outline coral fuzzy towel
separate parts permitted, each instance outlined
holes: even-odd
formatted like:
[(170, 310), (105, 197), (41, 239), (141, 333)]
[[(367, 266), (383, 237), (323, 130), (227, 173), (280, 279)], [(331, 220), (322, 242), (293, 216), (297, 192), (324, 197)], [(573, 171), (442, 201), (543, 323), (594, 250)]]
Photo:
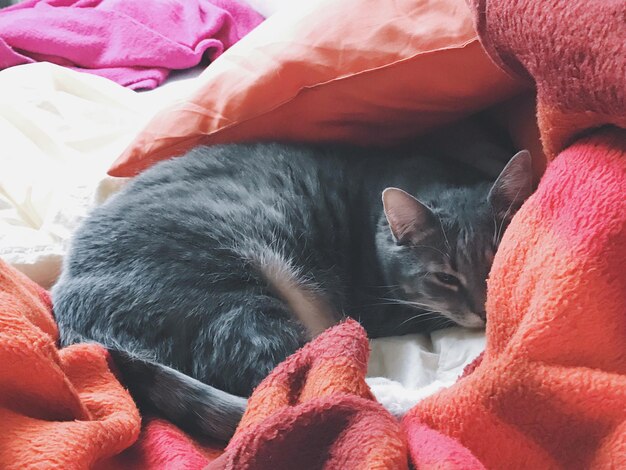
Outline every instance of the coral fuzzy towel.
[(626, 129), (626, 0), (467, 0), (475, 13), (475, 21), (481, 42), (494, 61), (513, 76), (534, 82), (537, 90), (537, 106), (539, 126), (546, 156), (552, 158), (587, 130), (610, 124)]
[(617, 127), (595, 128), (607, 124), (626, 127), (626, 3), (622, 0), (517, 0), (473, 0), (482, 42), (497, 62), (511, 73), (532, 79), (537, 85), (539, 124), (547, 156), (554, 156), (537, 190), (516, 215), (504, 237), (489, 277), (487, 346), (481, 363), (455, 386), (423, 401), (404, 418), (412, 459), (418, 469), (429, 456), (427, 442), (420, 433), (423, 428), (435, 430), (462, 443), (488, 469), (626, 469), (626, 227), (626, 130)]
[(140, 417), (131, 398), (109, 369), (106, 351), (94, 344), (81, 344), (58, 350), (55, 344), (59, 334), (51, 314), (47, 293), (19, 273), (0, 261), (0, 421), (2, 428), (0, 435), (0, 468), (7, 470), (33, 468), (86, 469), (130, 446), (139, 435)]
[(140, 433), (140, 417), (132, 399), (110, 370), (107, 351), (95, 344), (83, 344), (57, 349), (58, 330), (52, 316), (49, 294), (23, 275), (0, 260), (0, 421), (2, 428), (0, 435), (0, 469), (54, 469), (135, 470), (200, 469), (222, 453), (222, 447), (215, 443), (196, 443), (172, 424), (158, 419), (145, 419)]
[(369, 347), (364, 330), (352, 319), (328, 330), (282, 363), (257, 387), (249, 401), (248, 407), (235, 435), (222, 456), (210, 464), (207, 469), (305, 470), (324, 469), (348, 470), (379, 469), (400, 470), (408, 468), (406, 446), (398, 423), (383, 407), (374, 401), (365, 380)]
[[(577, 142), (550, 164), (537, 191), (518, 213), (503, 238), (489, 279), (487, 346), (481, 364), (468, 376), (450, 388), (420, 403), (405, 417), (404, 426), (410, 434), (413, 428), (425, 425), (461, 442), (489, 469), (593, 469), (626, 468), (626, 275), (626, 131), (611, 131)], [(418, 469), (425, 451), (422, 441), (410, 441), (412, 455)]]
[(214, 60), (264, 19), (252, 9), (237, 0), (171, 0), (165, 1), (143, 0), (28, 0), (17, 5), (0, 11), (0, 69), (36, 61), (46, 61), (103, 76), (131, 89), (147, 89), (156, 87), (165, 80), (171, 70), (190, 68), (200, 63), (203, 59)]

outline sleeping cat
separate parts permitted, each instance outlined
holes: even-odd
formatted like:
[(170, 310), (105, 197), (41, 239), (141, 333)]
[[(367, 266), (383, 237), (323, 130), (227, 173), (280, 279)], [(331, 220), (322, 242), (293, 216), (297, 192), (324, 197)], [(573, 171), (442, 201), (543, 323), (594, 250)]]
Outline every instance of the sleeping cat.
[(242, 144), (195, 148), (185, 156), (156, 164), (90, 215), (76, 232), (60, 278), (51, 293), (63, 344), (93, 340), (109, 348), (130, 391), (141, 406), (152, 408), (188, 431), (228, 439), (240, 418), (250, 392), (276, 365), (316, 335), (348, 314), (358, 319), (372, 337), (423, 331), (451, 324), (480, 328), (485, 322), (486, 280), (502, 231), (531, 190), (530, 156), (522, 151), (511, 160), (492, 186), (467, 169), (423, 156), (409, 147), (380, 151), (341, 147), (319, 147), (276, 144)]

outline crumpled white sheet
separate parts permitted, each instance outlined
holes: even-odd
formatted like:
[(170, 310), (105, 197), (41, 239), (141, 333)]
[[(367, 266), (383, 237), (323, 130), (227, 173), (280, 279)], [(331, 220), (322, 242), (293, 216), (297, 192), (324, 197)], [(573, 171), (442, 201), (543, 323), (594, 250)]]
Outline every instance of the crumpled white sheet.
[(435, 331), (429, 335), (416, 334), (372, 340), (367, 382), (378, 401), (397, 417), (401, 417), (420, 400), (455, 383), (465, 367), (470, 363), (485, 349), (485, 331), (471, 330), (458, 327)]
[(119, 187), (120, 180), (105, 176), (108, 167), (156, 112), (164, 106), (187, 95), (195, 79), (177, 80), (150, 92), (137, 93), (97, 76), (75, 72), (49, 63), (34, 63), (7, 69), (0, 72), (0, 234), (0, 257), (12, 264), (45, 287), (49, 287), (57, 277), (66, 242), (76, 224), (98, 197), (102, 198)]
[[(50, 287), (58, 275), (69, 238), (77, 224), (93, 206), (102, 202), (121, 187), (125, 180), (106, 176), (106, 170), (137, 133), (159, 109), (191, 93), (203, 77), (196, 78), (198, 70), (177, 75), (167, 84), (149, 92), (139, 93), (124, 88), (103, 78), (73, 71), (47, 63), (38, 63), (9, 68), (0, 73), (0, 257), (14, 266), (45, 287)], [(454, 383), (466, 364), (479, 354), (484, 346), (484, 333), (460, 329), (441, 330), (429, 336), (417, 335), (373, 340), (368, 382), (378, 400), (394, 414), (400, 416), (422, 398)]]

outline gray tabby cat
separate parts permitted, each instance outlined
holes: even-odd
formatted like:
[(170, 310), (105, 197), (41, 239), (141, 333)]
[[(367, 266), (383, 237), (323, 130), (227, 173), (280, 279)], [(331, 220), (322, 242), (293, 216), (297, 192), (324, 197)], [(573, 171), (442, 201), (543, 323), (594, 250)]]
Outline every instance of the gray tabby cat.
[(61, 276), (53, 291), (54, 309), (64, 344), (87, 340), (100, 342), (112, 351), (125, 383), (142, 408), (151, 408), (188, 431), (228, 439), (247, 405), (244, 398), (275, 366), (315, 336), (347, 315), (358, 318), (372, 337), (428, 330), (450, 324), (481, 328), (485, 322), (485, 283), (502, 231), (531, 190), (530, 156), (522, 151), (512, 159), (492, 186), (468, 170), (423, 157), (415, 149), (399, 148), (372, 158), (373, 150), (270, 144), (199, 147), (184, 156), (154, 165), (87, 218), (76, 233)]
[(0, 9), (3, 8), (11, 6), (19, 3), (24, 0), (0, 0)]

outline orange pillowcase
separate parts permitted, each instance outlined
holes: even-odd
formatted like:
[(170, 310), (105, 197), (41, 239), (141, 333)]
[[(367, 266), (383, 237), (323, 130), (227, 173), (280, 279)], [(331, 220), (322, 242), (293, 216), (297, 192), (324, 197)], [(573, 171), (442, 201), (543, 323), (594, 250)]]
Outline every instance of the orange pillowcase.
[(381, 145), (397, 142), (454, 120), (509, 97), (523, 88), (492, 63), (480, 45), (473, 27), (471, 14), (464, 0), (399, 0), (392, 2), (373, 0), (319, 0), (307, 5), (295, 4), (271, 17), (224, 54), (203, 72), (200, 86), (190, 98), (158, 113), (108, 171), (112, 176), (133, 176), (158, 161), (183, 153), (196, 145), (255, 140), (278, 140), (315, 142), (334, 141)]

